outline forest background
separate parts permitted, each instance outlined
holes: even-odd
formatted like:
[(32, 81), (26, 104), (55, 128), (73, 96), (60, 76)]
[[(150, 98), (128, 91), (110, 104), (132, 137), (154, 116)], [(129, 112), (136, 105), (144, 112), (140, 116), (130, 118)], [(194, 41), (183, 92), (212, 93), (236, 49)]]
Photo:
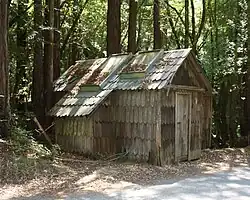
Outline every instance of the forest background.
[(192, 48), (206, 73), (214, 89), (213, 106), (213, 126), (212, 135), (213, 147), (243, 146), (248, 144), (250, 130), (250, 57), (250, 1), (244, 0), (45, 0), (0, 0), (0, 7), (0, 65), (0, 133), (6, 137), (10, 136), (12, 128), (16, 126), (26, 129), (30, 129), (30, 124), (27, 120), (33, 112), (45, 131), (53, 122), (44, 114), (53, 106), (53, 83), (64, 71), (78, 60), (107, 56), (113, 53), (130, 52), (162, 48), (166, 50), (185, 48)]

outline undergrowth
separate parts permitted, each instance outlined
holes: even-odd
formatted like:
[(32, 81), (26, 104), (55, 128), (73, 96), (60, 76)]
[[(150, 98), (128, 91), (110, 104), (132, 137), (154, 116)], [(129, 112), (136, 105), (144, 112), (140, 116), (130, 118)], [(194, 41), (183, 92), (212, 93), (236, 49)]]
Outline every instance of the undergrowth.
[(34, 135), (32, 131), (28, 131), (23, 128), (15, 126), (11, 132), (11, 138), (6, 141), (0, 141), (0, 184), (6, 184), (11, 183), (20, 184), (32, 179), (36, 178), (42, 174), (47, 173), (53, 173), (54, 170), (53, 165), (53, 160), (55, 156), (59, 154), (59, 148), (56, 146), (49, 148), (44, 144), (37, 141), (33, 136)]

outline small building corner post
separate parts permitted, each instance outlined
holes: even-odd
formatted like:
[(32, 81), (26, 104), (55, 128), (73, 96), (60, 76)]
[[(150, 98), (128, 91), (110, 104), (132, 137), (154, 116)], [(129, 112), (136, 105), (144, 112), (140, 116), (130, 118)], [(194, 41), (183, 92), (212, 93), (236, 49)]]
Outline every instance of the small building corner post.
[(157, 99), (155, 103), (156, 103), (157, 114), (156, 117), (156, 154), (157, 158), (156, 165), (161, 166), (162, 166), (163, 162), (162, 148), (161, 141), (162, 143), (161, 130), (161, 91), (157, 91), (158, 95), (157, 93)]

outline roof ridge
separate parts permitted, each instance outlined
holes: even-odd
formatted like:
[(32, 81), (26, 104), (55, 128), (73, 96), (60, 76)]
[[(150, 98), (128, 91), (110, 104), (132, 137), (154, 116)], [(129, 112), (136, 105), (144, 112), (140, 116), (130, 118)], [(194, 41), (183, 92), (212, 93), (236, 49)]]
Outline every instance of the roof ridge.
[(192, 48), (183, 48), (179, 49), (169, 50), (163, 51), (167, 53), (168, 52), (176, 52), (186, 50), (189, 52), (193, 51), (192, 50)]

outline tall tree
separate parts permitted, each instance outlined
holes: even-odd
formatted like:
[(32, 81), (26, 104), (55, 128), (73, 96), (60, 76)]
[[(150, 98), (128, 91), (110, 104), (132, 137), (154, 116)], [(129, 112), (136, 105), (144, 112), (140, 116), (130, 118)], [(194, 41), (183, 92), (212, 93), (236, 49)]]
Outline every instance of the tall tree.
[(128, 52), (130, 52), (135, 53), (137, 48), (136, 43), (136, 36), (137, 14), (137, 0), (130, 0), (129, 3), (129, 20), (128, 37)]
[(7, 9), (8, 1), (6, 0), (0, 0), (0, 52), (0, 136), (5, 136), (5, 137), (9, 135), (9, 81), (7, 57), (7, 53), (8, 49), (7, 44), (7, 18), (8, 14), (7, 13)]
[(154, 4), (153, 9), (154, 10), (153, 14), (154, 30), (154, 49), (160, 49), (162, 45), (161, 37), (160, 22), (160, 7), (159, 0), (154, 0)]
[[(44, 91), (45, 99), (45, 113), (47, 113), (51, 108), (53, 104), (53, 73), (54, 71), (53, 66), (54, 56), (53, 58), (54, 46), (54, 0), (47, 0), (46, 3), (46, 18), (47, 24), (45, 36), (44, 59), (44, 79), (45, 93)], [(50, 126), (51, 121), (47, 116), (46, 125), (46, 126)]]
[[(68, 64), (73, 65), (74, 65), (76, 61), (78, 58), (77, 59), (78, 55), (78, 51), (77, 38), (75, 32), (74, 34), (73, 32), (72, 37), (73, 42), (71, 46), (72, 47), (70, 58), (69, 57), (70, 63)], [(73, 7), (74, 13), (73, 12), (74, 19), (76, 19), (79, 12), (79, 2), (78, 0), (74, 0), (74, 9)]]
[(202, 0), (202, 11), (200, 23), (198, 27), (198, 30), (196, 34), (196, 22), (195, 17), (196, 19), (195, 10), (194, 2), (195, 1), (191, 0), (192, 19), (192, 38), (191, 36), (192, 42), (192, 47), (195, 53), (197, 54), (197, 45), (199, 38), (200, 38), (205, 25), (206, 15), (206, 0)]
[(53, 65), (53, 80), (56, 80), (60, 75), (60, 2), (62, 1), (58, 0), (55, 0), (54, 18), (54, 29), (55, 27), (54, 36), (54, 47), (53, 58), (54, 56)]
[(27, 84), (27, 64), (28, 60), (27, 47), (27, 28), (26, 24), (28, 20), (27, 9), (28, 1), (26, 0), (18, 0), (18, 16), (16, 30), (16, 39), (17, 49), (16, 70), (16, 74), (15, 81), (14, 94), (18, 95), (19, 99), (19, 102), (23, 102), (25, 101), (24, 97), (26, 97), (22, 94), (19, 94), (19, 90), (24, 88)]
[(34, 0), (34, 30), (36, 34), (35, 35), (34, 53), (33, 72), (33, 76), (32, 95), (32, 99), (34, 112), (37, 117), (37, 118), (41, 124), (44, 124), (45, 113), (44, 94), (44, 78), (43, 57), (43, 52), (42, 31), (43, 20), (42, 11), (42, 0)]
[(121, 51), (121, 8), (121, 4), (120, 0), (108, 0), (108, 4), (107, 21), (107, 51), (108, 55), (115, 53), (120, 53)]
[(247, 56), (248, 54), (247, 65), (248, 69), (247, 70), (247, 101), (248, 118), (247, 122), (248, 132), (248, 144), (250, 144), (250, 1), (247, 1), (247, 16), (248, 14), (247, 20), (248, 24), (247, 26), (248, 32), (247, 49)]
[(188, 48), (189, 46), (189, 0), (185, 0), (185, 43), (184, 41), (185, 48)]

